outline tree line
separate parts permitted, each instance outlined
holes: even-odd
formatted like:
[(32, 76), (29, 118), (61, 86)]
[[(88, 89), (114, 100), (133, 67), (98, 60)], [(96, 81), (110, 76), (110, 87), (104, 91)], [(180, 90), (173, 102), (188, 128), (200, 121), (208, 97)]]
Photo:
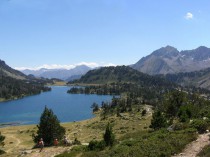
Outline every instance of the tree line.
[(9, 77), (2, 75), (0, 77), (0, 98), (7, 99), (20, 98), (27, 95), (32, 95), (41, 93), (43, 91), (47, 91), (51, 90), (51, 88), (44, 86), (44, 84), (36, 82), (31, 82), (24, 80), (20, 80)]

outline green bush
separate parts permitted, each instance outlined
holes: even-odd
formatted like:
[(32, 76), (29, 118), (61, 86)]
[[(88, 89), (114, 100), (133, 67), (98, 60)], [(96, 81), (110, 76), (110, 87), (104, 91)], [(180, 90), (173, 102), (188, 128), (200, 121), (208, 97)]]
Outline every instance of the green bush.
[(74, 145), (81, 145), (81, 143), (76, 137), (75, 140), (73, 142)]
[(97, 141), (94, 140), (90, 141), (90, 142), (88, 146), (89, 150), (93, 151), (94, 150), (99, 150), (100, 151), (105, 149), (106, 145), (105, 141), (101, 140), (103, 141)]
[[(5, 138), (5, 136), (2, 136), (0, 131), (0, 146), (4, 146), (4, 142), (3, 142)], [(6, 153), (4, 151), (0, 149), (0, 155)]]
[(4, 154), (5, 152), (6, 151), (0, 150), (0, 155)]
[(153, 130), (157, 130), (163, 128), (167, 126), (167, 121), (164, 115), (161, 111), (158, 110), (154, 112), (152, 118), (150, 128), (155, 129)]
[(201, 133), (205, 133), (208, 127), (208, 123), (204, 120), (200, 119), (197, 119), (193, 120), (193, 121), (190, 125), (191, 128), (193, 128), (197, 129), (198, 133), (203, 134)]

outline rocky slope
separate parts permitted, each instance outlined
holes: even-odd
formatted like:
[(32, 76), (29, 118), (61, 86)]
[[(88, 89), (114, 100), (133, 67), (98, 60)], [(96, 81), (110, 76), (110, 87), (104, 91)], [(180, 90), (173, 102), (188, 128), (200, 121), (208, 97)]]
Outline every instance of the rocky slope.
[(136, 64), (130, 66), (133, 68), (137, 70), (151, 75), (162, 74), (174, 73), (185, 72), (189, 72), (196, 71), (210, 67), (210, 49), (206, 47), (202, 46), (198, 47), (197, 49), (191, 50), (179, 51), (175, 48), (170, 46), (166, 46), (159, 49), (153, 52), (149, 55), (139, 60)]

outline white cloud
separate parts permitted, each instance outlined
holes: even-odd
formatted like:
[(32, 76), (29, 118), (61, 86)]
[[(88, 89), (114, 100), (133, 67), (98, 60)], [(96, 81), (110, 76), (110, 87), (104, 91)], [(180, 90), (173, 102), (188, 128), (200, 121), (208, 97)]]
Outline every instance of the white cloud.
[(13, 69), (19, 70), (23, 70), (27, 69), (32, 70), (38, 70), (43, 68), (48, 69), (69, 69), (67, 70), (75, 68), (76, 66), (85, 65), (92, 68), (110, 66), (116, 66), (116, 65), (112, 63), (108, 63), (100, 62), (102, 63), (88, 62), (79, 62), (81, 63), (67, 65), (53, 64), (50, 65), (46, 64), (40, 66), (34, 67), (16, 67)]
[(188, 12), (187, 14), (186, 12), (185, 19), (190, 20), (194, 18), (192, 17), (194, 17), (192, 13)]

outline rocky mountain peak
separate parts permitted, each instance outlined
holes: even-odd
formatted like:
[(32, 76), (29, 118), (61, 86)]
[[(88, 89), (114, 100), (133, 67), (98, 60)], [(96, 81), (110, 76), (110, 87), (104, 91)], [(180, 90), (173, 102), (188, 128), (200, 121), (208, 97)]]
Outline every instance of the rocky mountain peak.
[(168, 46), (160, 48), (160, 49), (154, 51), (152, 54), (153, 55), (160, 57), (170, 57), (177, 56), (179, 53), (179, 51), (175, 48), (171, 46), (168, 45)]
[(199, 70), (204, 69), (210, 67), (210, 48), (204, 47), (206, 46), (201, 46), (195, 49), (191, 50), (187, 50), (179, 52), (177, 49), (171, 46), (166, 46), (154, 51), (149, 55), (139, 60), (136, 64), (132, 65), (133, 68), (142, 72), (153, 75), (158, 74), (176, 73), (181, 72), (190, 72)]

